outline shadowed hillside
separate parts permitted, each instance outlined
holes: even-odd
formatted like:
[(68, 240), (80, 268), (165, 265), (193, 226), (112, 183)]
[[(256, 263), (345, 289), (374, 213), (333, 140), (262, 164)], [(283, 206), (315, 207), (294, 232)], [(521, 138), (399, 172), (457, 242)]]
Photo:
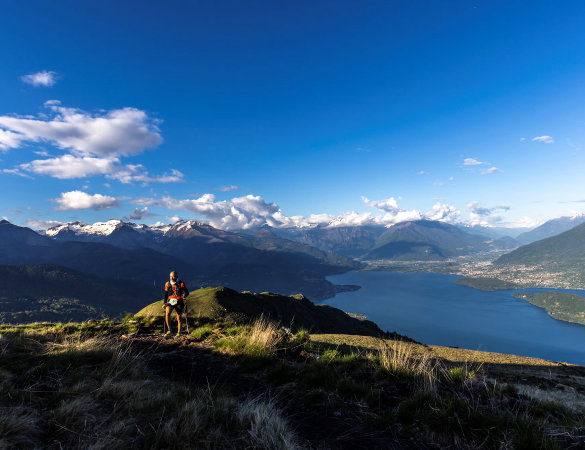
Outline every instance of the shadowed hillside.
[[(262, 315), (295, 331), (301, 328), (314, 332), (329, 333), (339, 333), (381, 337), (386, 334), (373, 322), (366, 320), (362, 321), (351, 317), (339, 309), (326, 305), (316, 305), (302, 295), (286, 296), (270, 293), (254, 294), (250, 292), (244, 292), (240, 293), (226, 287), (209, 287), (192, 292), (187, 299), (190, 316), (213, 320), (222, 320), (227, 317), (240, 321), (250, 321)], [(137, 313), (136, 317), (163, 317), (162, 301), (158, 301), (146, 307)]]
[(160, 288), (134, 281), (110, 279), (87, 275), (71, 269), (54, 265), (14, 266), (0, 265), (0, 321), (6, 323), (22, 323), (40, 321), (61, 321), (94, 319), (106, 316), (113, 317), (120, 317), (127, 312), (134, 311), (144, 302), (161, 296)]
[(252, 322), (241, 322), (227, 316), (219, 321), (197, 316), (190, 319), (190, 332), (177, 339), (162, 337), (162, 318), (128, 317), (118, 324), (107, 320), (64, 324), (39, 323), (22, 326), (0, 325), (1, 370), (0, 411), (0, 448), (140, 448), (173, 449), (190, 448), (327, 449), (350, 448), (428, 449), (445, 448), (532, 449), (577, 448), (583, 446), (584, 369), (541, 360), (423, 345), (368, 336), (332, 334), (312, 335), (302, 328), (294, 334), (261, 317)]

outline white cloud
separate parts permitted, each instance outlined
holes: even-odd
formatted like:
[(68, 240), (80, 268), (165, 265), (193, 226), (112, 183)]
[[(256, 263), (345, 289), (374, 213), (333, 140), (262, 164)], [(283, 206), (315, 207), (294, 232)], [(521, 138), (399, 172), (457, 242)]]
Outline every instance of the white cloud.
[(462, 165), (467, 166), (486, 165), (490, 164), (489, 163), (480, 161), (474, 158), (465, 158)]
[(120, 205), (116, 198), (99, 194), (91, 195), (81, 191), (72, 191), (68, 192), (62, 193), (60, 198), (51, 200), (59, 205), (54, 209), (59, 211), (70, 210), (90, 209), (99, 210), (111, 208)]
[(526, 216), (518, 220), (513, 222), (506, 222), (505, 225), (508, 228), (534, 228), (542, 224), (543, 223), (536, 220)]
[(432, 211), (425, 214), (427, 219), (432, 220), (440, 221), (450, 223), (455, 223), (459, 221), (460, 217), (460, 210), (454, 206), (438, 202), (433, 205)]
[(27, 84), (37, 87), (49, 87), (54, 86), (56, 82), (58, 77), (56, 72), (52, 71), (41, 71), (36, 73), (21, 76), (21, 81)]
[(47, 229), (56, 226), (62, 225), (64, 223), (63, 222), (51, 220), (44, 221), (42, 220), (31, 219), (27, 219), (25, 225), (27, 227), (34, 229)]
[[(173, 224), (182, 220), (181, 217), (177, 216), (168, 216), (166, 217), (169, 223)], [(154, 225), (165, 225), (165, 224), (161, 222), (158, 222)]]
[(127, 216), (122, 219), (126, 221), (135, 220), (142, 220), (143, 218), (155, 216), (156, 215), (148, 212), (149, 207), (145, 207), (141, 209), (140, 208), (136, 208), (134, 212)]
[(36, 118), (24, 117), (0, 116), (0, 130), (13, 134), (0, 138), (3, 146), (7, 148), (18, 148), (22, 142), (47, 142), (61, 149), (69, 150), (78, 156), (97, 156), (109, 158), (139, 154), (148, 148), (153, 148), (159, 145), (162, 141), (157, 121), (151, 120), (144, 111), (134, 108), (124, 108), (93, 115), (79, 109), (62, 107), (58, 101), (49, 101), (44, 104), (53, 112), (52, 117), (40, 116)]
[(422, 170), (419, 171), (415, 174), (420, 175), (427, 175), (428, 173), (426, 171)]
[(374, 201), (369, 200), (366, 196), (362, 196), (362, 201), (370, 207), (376, 208), (390, 213), (395, 213), (399, 211), (398, 205), (395, 199), (392, 197), (384, 200)]
[(259, 196), (250, 195), (234, 198), (230, 200), (216, 201), (214, 194), (204, 194), (194, 199), (179, 200), (169, 197), (136, 199), (134, 203), (144, 206), (151, 206), (156, 205), (172, 210), (181, 210), (188, 211), (196, 215), (205, 217), (212, 226), (222, 229), (248, 229), (268, 225), (274, 227), (313, 227), (319, 225), (330, 227), (370, 225), (383, 225), (387, 226), (404, 221), (421, 219), (424, 215), (417, 211), (407, 211), (400, 209), (393, 198), (380, 201), (370, 201), (364, 197), (364, 201), (371, 206), (383, 210), (385, 214), (360, 213), (349, 211), (339, 215), (323, 214), (313, 214), (308, 217), (300, 216), (287, 216), (283, 214), (280, 206), (275, 203), (269, 203)]
[(82, 178), (89, 176), (110, 174), (115, 171), (116, 164), (118, 163), (118, 159), (110, 159), (90, 157), (77, 157), (70, 155), (64, 155), (60, 157), (42, 160), (35, 160), (28, 163), (22, 164), (19, 167), (23, 170), (40, 175), (48, 175), (55, 178), (64, 179)]
[(151, 176), (143, 165), (120, 165), (119, 159), (113, 158), (78, 157), (70, 155), (64, 155), (64, 156), (42, 160), (36, 160), (20, 165), (19, 169), (39, 175), (46, 175), (61, 179), (66, 179), (83, 178), (98, 175), (103, 175), (110, 179), (113, 179), (125, 184), (136, 182), (148, 183), (152, 182), (165, 183), (184, 182), (184, 176), (179, 170), (171, 169), (170, 173), (166, 173), (160, 176)]
[(23, 139), (21, 135), (14, 133), (10, 131), (0, 129), (0, 150), (6, 151), (11, 148), (19, 148)]
[(497, 211), (506, 211), (510, 210), (510, 206), (502, 204), (489, 207), (481, 205), (478, 201), (467, 203), (467, 209), (470, 213), (469, 225), (493, 226), (497, 224), (503, 225), (501, 216), (497, 214)]
[(481, 172), (482, 175), (491, 174), (499, 173), (502, 171), (496, 167), (492, 167), (490, 168), (485, 170)]
[(553, 138), (552, 137), (547, 135), (543, 135), (543, 136), (534, 137), (532, 140), (532, 141), (545, 143), (546, 144), (551, 144), (555, 142)]
[(223, 192), (227, 192), (240, 189), (239, 188), (239, 187), (235, 185), (230, 185), (232, 186), (223, 186), (218, 189)]
[(17, 168), (13, 168), (15, 169), (4, 169), (3, 168), (2, 173), (11, 175), (15, 175), (20, 176), (26, 178), (33, 178), (28, 175), (22, 172)]
[(106, 177), (120, 181), (121, 183), (128, 184), (135, 182), (139, 182), (148, 183), (152, 182), (163, 183), (169, 183), (184, 182), (184, 174), (175, 169), (171, 169), (170, 173), (165, 173), (160, 176), (150, 176), (148, 172), (142, 164), (135, 165), (128, 165), (118, 168)]

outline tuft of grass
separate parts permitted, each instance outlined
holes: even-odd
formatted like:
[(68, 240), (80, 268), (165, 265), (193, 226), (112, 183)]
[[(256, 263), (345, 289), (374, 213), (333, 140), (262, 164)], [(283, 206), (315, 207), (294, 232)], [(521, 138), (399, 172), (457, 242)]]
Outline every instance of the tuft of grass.
[(331, 362), (341, 356), (341, 353), (336, 349), (326, 349), (321, 356), (321, 360), (325, 362)]
[(213, 327), (210, 325), (204, 325), (195, 329), (189, 334), (196, 339), (202, 340), (213, 334)]
[(242, 332), (238, 335), (221, 338), (214, 343), (214, 347), (234, 354), (259, 359), (265, 359), (273, 357), (279, 347), (284, 342), (284, 337), (277, 325), (261, 315), (251, 326), (248, 332)]
[(38, 444), (41, 432), (39, 412), (30, 407), (19, 405), (9, 408), (0, 408), (0, 448), (33, 448)]
[(448, 368), (442, 368), (441, 373), (443, 378), (446, 383), (452, 385), (456, 386), (461, 385), (468, 380), (476, 379), (475, 371), (470, 370), (466, 367), (460, 366)]
[(300, 327), (294, 335), (294, 339), (297, 343), (302, 344), (308, 343), (310, 340), (310, 336), (309, 332), (305, 329)]
[(412, 378), (420, 382), (425, 388), (430, 390), (435, 387), (438, 378), (437, 374), (438, 370), (437, 365), (428, 354), (417, 355), (413, 352), (412, 347), (400, 341), (393, 341), (389, 346), (383, 339), (378, 346), (378, 357), (382, 369), (394, 375)]

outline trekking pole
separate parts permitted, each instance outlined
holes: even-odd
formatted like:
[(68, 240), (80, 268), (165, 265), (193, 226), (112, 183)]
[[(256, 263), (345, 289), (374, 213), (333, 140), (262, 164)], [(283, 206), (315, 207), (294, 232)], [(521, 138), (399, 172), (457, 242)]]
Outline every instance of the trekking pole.
[(164, 302), (163, 305), (163, 311), (165, 311), (165, 314), (163, 314), (163, 335), (167, 334), (166, 333), (166, 309), (164, 307)]
[(189, 330), (188, 315), (188, 308), (186, 304), (185, 307), (185, 320), (186, 324), (187, 334), (189, 334)]

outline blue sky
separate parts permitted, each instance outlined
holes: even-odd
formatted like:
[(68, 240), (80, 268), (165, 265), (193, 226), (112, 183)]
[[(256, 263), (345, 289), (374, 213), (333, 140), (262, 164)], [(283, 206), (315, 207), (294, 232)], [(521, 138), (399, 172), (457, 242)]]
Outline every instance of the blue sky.
[(585, 57), (585, 2), (442, 1), (300, 2), (153, 2), (3, 1), (0, 27), (0, 215), (17, 224), (39, 226), (48, 221), (82, 220), (89, 223), (123, 217), (141, 223), (168, 222), (180, 218), (201, 218), (223, 228), (243, 228), (265, 223), (280, 226), (331, 222), (335, 224), (390, 223), (420, 217), (496, 226), (532, 225), (585, 210)]

